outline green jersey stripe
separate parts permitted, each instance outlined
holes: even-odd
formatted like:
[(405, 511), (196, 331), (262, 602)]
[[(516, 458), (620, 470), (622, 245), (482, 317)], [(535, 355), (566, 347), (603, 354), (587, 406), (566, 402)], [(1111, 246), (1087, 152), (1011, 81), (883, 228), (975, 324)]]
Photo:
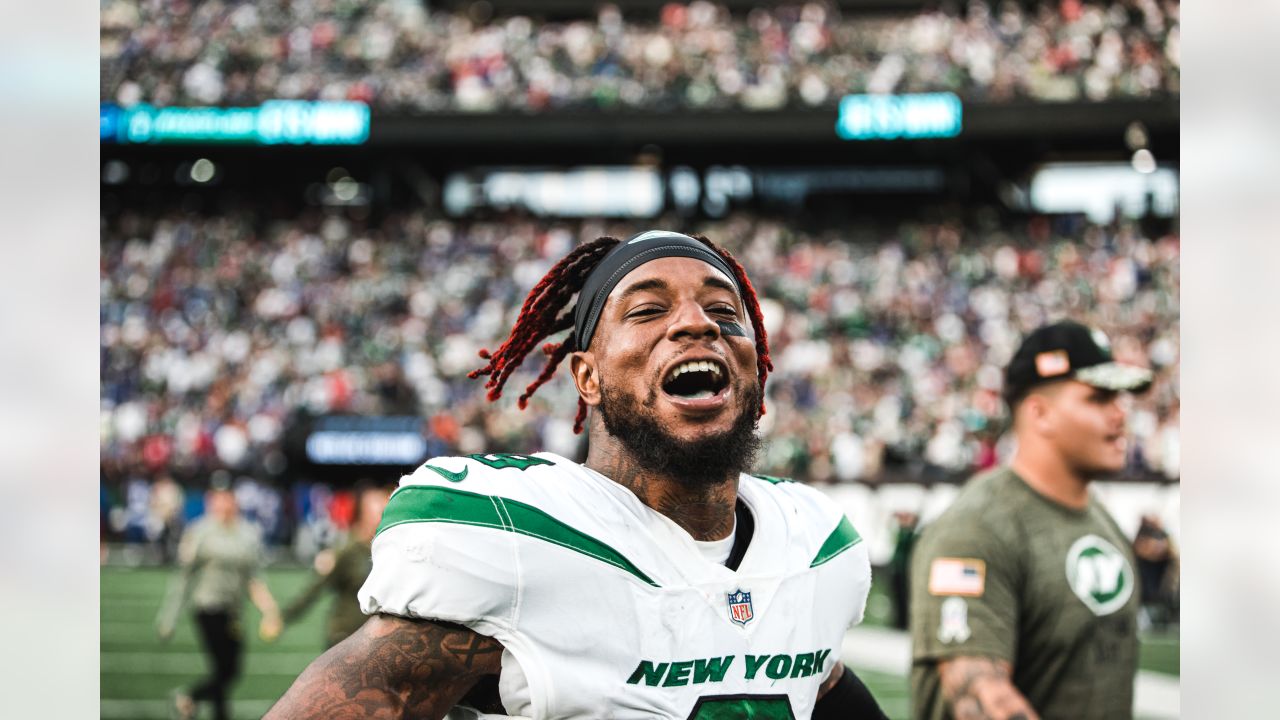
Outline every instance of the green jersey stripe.
[(855, 529), (846, 517), (842, 517), (839, 524), (826, 539), (811, 563), (810, 567), (816, 567), (827, 562), (836, 556), (859, 543), (862, 539)]
[(599, 560), (623, 570), (655, 588), (659, 586), (621, 554), (606, 544), (563, 523), (535, 507), (509, 499), (435, 486), (402, 486), (391, 498), (384, 512), (378, 533), (401, 524), (419, 522), (440, 522), (485, 527), (537, 538)]

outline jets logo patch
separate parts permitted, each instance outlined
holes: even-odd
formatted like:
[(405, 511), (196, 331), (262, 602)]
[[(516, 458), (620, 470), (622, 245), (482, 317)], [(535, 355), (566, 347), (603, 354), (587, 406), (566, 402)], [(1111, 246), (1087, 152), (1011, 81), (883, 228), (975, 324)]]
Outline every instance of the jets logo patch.
[(1088, 534), (1075, 541), (1068, 552), (1066, 562), (1067, 579), (1073, 591), (1086, 606), (1098, 616), (1108, 615), (1122, 608), (1133, 593), (1135, 582), (1134, 574), (1124, 554), (1108, 541), (1096, 535)]
[(739, 589), (731, 593), (726, 593), (729, 613), (731, 620), (736, 623), (744, 626), (753, 619), (753, 614), (751, 598), (751, 593)]

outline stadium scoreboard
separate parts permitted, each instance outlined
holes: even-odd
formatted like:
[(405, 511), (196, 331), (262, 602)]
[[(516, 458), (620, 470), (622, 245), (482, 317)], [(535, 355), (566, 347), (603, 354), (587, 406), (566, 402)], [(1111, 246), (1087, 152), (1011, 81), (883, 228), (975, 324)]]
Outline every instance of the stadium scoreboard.
[(363, 103), (283, 100), (272, 100), (255, 107), (157, 107), (139, 105), (123, 108), (111, 103), (100, 105), (100, 140), (104, 143), (139, 144), (166, 143), (217, 143), (271, 145), (358, 145), (368, 140), (370, 125), (370, 108)]
[(878, 140), (944, 138), (957, 136), (962, 128), (962, 104), (958, 96), (949, 92), (895, 95), (856, 94), (843, 97), (840, 102), (836, 130), (838, 136), (846, 140)]

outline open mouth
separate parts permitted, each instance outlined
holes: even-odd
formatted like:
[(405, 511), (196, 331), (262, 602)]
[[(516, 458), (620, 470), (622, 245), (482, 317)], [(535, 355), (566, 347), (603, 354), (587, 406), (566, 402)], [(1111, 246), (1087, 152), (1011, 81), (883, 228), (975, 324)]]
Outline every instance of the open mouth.
[(724, 390), (728, 383), (727, 370), (717, 361), (707, 360), (681, 362), (671, 370), (662, 384), (663, 391), (674, 397), (689, 400), (700, 400), (714, 397)]

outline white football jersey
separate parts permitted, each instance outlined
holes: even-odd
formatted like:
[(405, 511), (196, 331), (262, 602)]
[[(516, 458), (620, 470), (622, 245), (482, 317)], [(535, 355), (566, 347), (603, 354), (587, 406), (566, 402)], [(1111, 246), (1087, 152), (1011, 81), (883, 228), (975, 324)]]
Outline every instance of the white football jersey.
[(552, 453), (435, 458), (404, 479), (388, 504), (373, 549), (373, 570), (358, 595), (364, 612), (456, 622), (504, 644), (499, 689), (507, 712), (530, 718), (671, 718), (679, 720), (809, 718), (820, 685), (838, 661), (845, 630), (861, 620), (871, 580), (867, 548), (845, 516), (820, 493), (799, 483), (741, 475), (738, 494), (754, 519), (754, 532), (737, 570), (707, 561), (692, 537), (672, 520), (643, 504), (631, 491), (598, 473)]

